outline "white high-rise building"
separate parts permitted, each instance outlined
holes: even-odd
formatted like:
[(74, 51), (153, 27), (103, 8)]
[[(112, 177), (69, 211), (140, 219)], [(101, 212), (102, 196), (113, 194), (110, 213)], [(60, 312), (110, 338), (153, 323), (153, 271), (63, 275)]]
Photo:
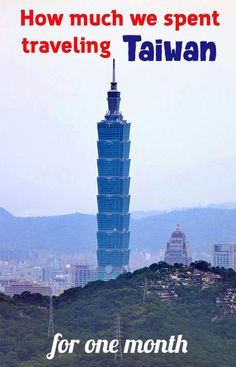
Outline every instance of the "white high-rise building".
[(228, 268), (226, 269), (231, 268), (236, 271), (236, 240), (235, 242), (232, 236), (232, 243), (224, 244), (214, 244), (212, 247), (212, 265), (216, 267), (218, 266), (221, 267)]
[(89, 265), (73, 265), (71, 268), (71, 276), (72, 286), (75, 287), (83, 287), (89, 282), (97, 280), (97, 273), (95, 269), (94, 269)]
[(36, 266), (34, 268), (33, 266), (32, 273), (32, 280), (37, 282), (41, 282), (43, 278), (43, 272), (42, 267)]

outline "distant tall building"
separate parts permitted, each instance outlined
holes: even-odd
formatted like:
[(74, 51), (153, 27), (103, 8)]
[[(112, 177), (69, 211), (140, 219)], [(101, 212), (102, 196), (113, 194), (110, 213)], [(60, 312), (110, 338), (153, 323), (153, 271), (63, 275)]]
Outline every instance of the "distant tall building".
[(98, 248), (97, 254), (99, 278), (105, 280), (114, 278), (128, 269), (130, 252), (129, 247), (129, 240), (130, 236), (129, 227), (130, 217), (129, 208), (130, 198), (129, 193), (130, 179), (129, 175), (130, 161), (129, 157), (130, 145), (129, 137), (130, 131), (130, 123), (123, 119), (120, 109), (120, 93), (117, 89), (117, 83), (115, 77), (115, 63), (113, 59), (113, 77), (110, 90), (108, 92), (108, 111), (102, 121), (98, 123), (98, 179), (98, 194), (97, 198), (98, 206), (98, 212), (97, 216), (98, 230), (97, 234)]
[(190, 265), (191, 261), (192, 263), (191, 245), (187, 243), (185, 234), (184, 233), (181, 229), (179, 225), (178, 224), (175, 230), (172, 234), (170, 240), (167, 244), (167, 249), (165, 253), (165, 260), (168, 264), (173, 265), (177, 263), (185, 265)]
[(219, 266), (217, 267), (231, 268), (236, 271), (236, 243), (232, 243), (228, 244), (214, 244), (212, 247), (212, 265), (216, 267)]
[(35, 266), (34, 268), (33, 266), (32, 273), (32, 280), (37, 282), (41, 282), (43, 279), (43, 271), (42, 267)]
[(88, 283), (97, 279), (97, 273), (91, 266), (87, 265), (73, 265), (71, 268), (72, 282), (72, 286), (75, 287), (83, 287)]

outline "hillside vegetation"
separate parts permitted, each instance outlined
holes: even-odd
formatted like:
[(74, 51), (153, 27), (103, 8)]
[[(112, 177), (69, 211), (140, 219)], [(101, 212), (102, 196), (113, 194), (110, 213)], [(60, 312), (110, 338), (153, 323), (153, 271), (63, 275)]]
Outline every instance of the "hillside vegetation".
[[(60, 296), (54, 298), (55, 331), (63, 334), (66, 339), (81, 339), (81, 345), (76, 353), (69, 355), (58, 356), (52, 361), (46, 360), (46, 354), (51, 350), (51, 341), (47, 336), (49, 298), (38, 295), (23, 294), (12, 299), (2, 295), (0, 299), (0, 353), (1, 367), (76, 367), (80, 366), (97, 367), (130, 366), (137, 367), (235, 367), (236, 353), (236, 318), (234, 314), (223, 317), (214, 318), (219, 314), (219, 310), (216, 306), (216, 296), (229, 287), (236, 287), (236, 273), (230, 270), (211, 268), (205, 262), (198, 262), (187, 268), (179, 265), (169, 266), (165, 263), (154, 264), (149, 267), (119, 276), (118, 279), (105, 282), (99, 281), (90, 283), (85, 288), (72, 288)], [(125, 355), (123, 362), (114, 360), (114, 356), (110, 354), (88, 355), (84, 354), (82, 346), (87, 339), (114, 339), (115, 333), (116, 318), (119, 313), (121, 319), (123, 339), (168, 339), (172, 335), (182, 334), (189, 344), (189, 352), (185, 354), (145, 354)], [(197, 268), (205, 272), (210, 272), (220, 274), (221, 278), (218, 283), (206, 289), (195, 286), (176, 286), (177, 298), (170, 304), (163, 302), (155, 292), (149, 292), (144, 303), (142, 297), (145, 280), (149, 281), (164, 280), (171, 274), (177, 271), (186, 277)]]

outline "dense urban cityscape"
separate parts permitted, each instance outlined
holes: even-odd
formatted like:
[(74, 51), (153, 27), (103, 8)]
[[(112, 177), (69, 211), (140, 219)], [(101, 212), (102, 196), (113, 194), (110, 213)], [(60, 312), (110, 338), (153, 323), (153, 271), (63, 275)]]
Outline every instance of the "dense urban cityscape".
[[(86, 251), (62, 252), (46, 250), (36, 250), (20, 253), (17, 249), (12, 252), (0, 251), (0, 290), (7, 295), (12, 296), (25, 292), (36, 293), (49, 296), (62, 294), (67, 289), (75, 287), (83, 287), (91, 281), (115, 279), (118, 275), (162, 261), (170, 265), (181, 264), (188, 266), (193, 262), (192, 247), (179, 223), (171, 234), (166, 246), (163, 242), (160, 252), (145, 250), (148, 246), (144, 242), (141, 250), (133, 249), (130, 256), (130, 214), (129, 210), (130, 202), (130, 179), (129, 175), (130, 167), (130, 128), (131, 124), (126, 121), (120, 111), (120, 93), (117, 88), (115, 62), (113, 58), (112, 81), (110, 85), (110, 89), (107, 93), (108, 109), (104, 118), (97, 124), (98, 132), (98, 158), (97, 162), (98, 172), (97, 184), (98, 188), (97, 241), (98, 246), (96, 259), (95, 253)], [(217, 267), (236, 270), (236, 237), (234, 233), (229, 243), (222, 243), (209, 244), (209, 248), (204, 250), (211, 255), (209, 259), (213, 267)], [(7, 212), (3, 211), (5, 217), (11, 216)]]
[[(88, 282), (97, 280), (98, 275), (95, 255), (91, 253), (71, 254), (57, 254), (44, 251), (33, 251), (24, 257), (18, 256), (16, 252), (14, 257), (8, 255), (1, 256), (0, 265), (0, 291), (11, 296), (27, 291), (34, 293), (40, 293), (44, 295), (58, 295), (62, 293), (67, 289), (80, 286), (84, 287)], [(145, 251), (131, 251), (130, 266), (131, 271), (162, 261), (172, 265), (176, 263), (181, 263), (185, 265), (190, 265), (193, 260), (191, 256), (191, 245), (187, 240), (184, 232), (178, 224), (176, 228), (172, 233), (166, 247), (163, 243), (163, 250), (159, 253), (155, 254)], [(231, 268), (236, 271), (236, 236), (232, 235), (231, 241), (227, 244), (209, 244), (209, 253), (211, 252), (210, 263), (215, 267)]]

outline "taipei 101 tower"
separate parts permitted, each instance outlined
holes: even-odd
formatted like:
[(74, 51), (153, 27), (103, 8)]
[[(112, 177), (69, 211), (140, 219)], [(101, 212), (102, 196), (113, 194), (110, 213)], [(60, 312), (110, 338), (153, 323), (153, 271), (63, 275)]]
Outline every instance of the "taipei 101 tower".
[(113, 279), (129, 269), (129, 257), (130, 253), (129, 246), (129, 242), (130, 234), (129, 229), (130, 215), (129, 211), (130, 197), (129, 193), (130, 179), (129, 175), (130, 161), (129, 157), (130, 147), (129, 135), (130, 133), (130, 123), (123, 119), (122, 113), (120, 111), (120, 93), (117, 89), (117, 84), (115, 74), (115, 60), (113, 60), (113, 75), (110, 89), (107, 94), (108, 106), (108, 111), (102, 121), (98, 123), (98, 176), (97, 180), (98, 186), (98, 194), (97, 198), (98, 206), (97, 222), (98, 226), (97, 238), (98, 244), (97, 256), (98, 266), (98, 279), (103, 280)]

